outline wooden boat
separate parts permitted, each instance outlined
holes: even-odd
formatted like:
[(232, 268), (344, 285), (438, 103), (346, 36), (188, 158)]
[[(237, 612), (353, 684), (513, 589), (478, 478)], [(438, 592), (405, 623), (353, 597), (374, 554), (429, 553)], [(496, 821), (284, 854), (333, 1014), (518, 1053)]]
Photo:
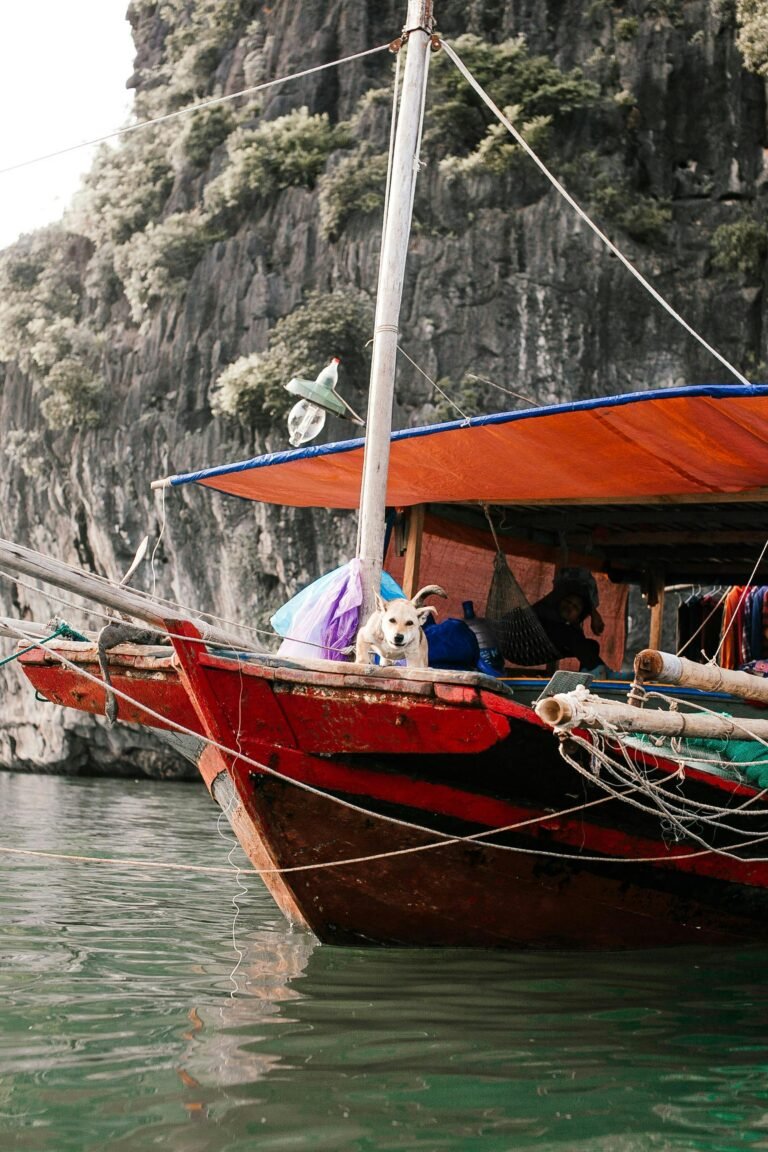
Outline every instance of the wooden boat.
[[(768, 808), (759, 785), (694, 751), (682, 757), (616, 733), (554, 732), (532, 706), (550, 679), (545, 670), (510, 669), (502, 679), (474, 671), (376, 667), (245, 650), (238, 632), (212, 627), (152, 598), (72, 570), (11, 543), (0, 542), (0, 566), (66, 587), (169, 635), (171, 644), (125, 643), (105, 654), (111, 685), (104, 684), (95, 638), (41, 640), (18, 658), (27, 678), (47, 701), (100, 714), (114, 697), (118, 722), (152, 727), (193, 761), (285, 915), (326, 942), (524, 948), (607, 949), (745, 942), (768, 939)], [(652, 629), (658, 641), (664, 587), (671, 582), (733, 584), (766, 571), (757, 564), (768, 489), (768, 386), (724, 385), (648, 392), (491, 416), (391, 434), (389, 416), (404, 249), (399, 257), (383, 257), (373, 361), (374, 388), (365, 440), (295, 450), (166, 479), (170, 489), (191, 482), (242, 497), (283, 504), (357, 509), (363, 489), (360, 559), (367, 612), (382, 566), (385, 507), (403, 511), (405, 550), (398, 572), (408, 593), (429, 579), (450, 590), (449, 613), (463, 598), (483, 602), (496, 552), (553, 566), (568, 545), (570, 563), (587, 566), (609, 585), (639, 584), (653, 606)], [(394, 165), (406, 174), (402, 194), (393, 186), (386, 232), (407, 234), (418, 111), (413, 119), (401, 111)], [(431, 46), (431, 6), (410, 1), (405, 91), (423, 93), (423, 62)], [(757, 734), (764, 715), (746, 699), (702, 691), (696, 701), (736, 714)], [(626, 682), (601, 683), (604, 701), (626, 696)]]
[[(172, 645), (124, 645), (108, 654), (120, 721), (157, 727), (193, 760), (285, 914), (326, 941), (553, 948), (618, 948), (765, 939), (768, 907), (768, 869), (761, 840), (768, 835), (768, 810), (756, 786), (690, 761), (679, 779), (680, 764), (650, 747), (624, 749), (636, 778), (635, 793), (623, 799), (607, 791), (585, 746), (562, 756), (562, 742), (530, 706), (549, 678), (510, 668), (504, 680), (472, 672), (398, 668), (376, 669), (332, 660), (299, 660), (233, 650), (227, 633), (201, 644), (201, 628), (134, 592), (112, 586), (112, 604), (172, 633)], [(421, 554), (454, 524), (474, 548), (485, 522), (487, 582), (495, 550), (482, 505), (506, 517), (498, 538), (509, 554), (556, 560), (561, 546), (560, 518), (565, 512), (597, 571), (637, 581), (730, 583), (755, 562), (756, 539), (741, 526), (760, 523), (768, 488), (768, 453), (744, 448), (768, 443), (768, 386), (671, 390), (515, 413), (392, 436), (389, 499), (422, 524)], [(174, 479), (279, 502), (352, 504), (362, 465), (363, 444), (350, 442), (267, 457)], [(39, 693), (58, 704), (103, 713), (106, 700), (94, 640), (61, 640), (24, 653), (20, 664)], [(691, 804), (738, 810), (727, 820), (672, 829), (663, 805), (682, 796)], [(66, 584), (66, 574), (17, 547), (3, 545), (0, 562)], [(615, 439), (628, 445), (618, 491), (607, 469), (586, 468), (584, 460), (604, 458)], [(491, 467), (498, 487), (486, 487), (477, 462), (492, 458), (518, 461), (515, 469)], [(657, 458), (647, 467), (647, 446), (677, 436), (665, 449), (674, 465)], [(105, 600), (106, 592), (73, 572), (71, 588)], [(560, 452), (559, 476), (525, 464)], [(626, 681), (600, 684), (604, 699), (626, 698)], [(450, 580), (451, 575), (422, 561), (421, 573), (409, 578)], [(720, 694), (717, 703), (734, 714), (737, 698)], [(764, 713), (746, 703), (744, 710), (763, 722)], [(555, 483), (565, 492), (559, 503), (550, 495)]]

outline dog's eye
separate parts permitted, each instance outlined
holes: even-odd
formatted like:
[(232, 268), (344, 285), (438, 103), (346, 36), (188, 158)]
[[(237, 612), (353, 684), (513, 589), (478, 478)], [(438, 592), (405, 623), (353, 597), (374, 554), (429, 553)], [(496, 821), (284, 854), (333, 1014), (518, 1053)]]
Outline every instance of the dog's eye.
[(397, 622), (396, 618), (392, 617), (391, 616), (388, 620), (388, 622), (392, 624), (396, 624)]
[(407, 620), (405, 626), (408, 627), (414, 626), (415, 622), (416, 621), (411, 620)]

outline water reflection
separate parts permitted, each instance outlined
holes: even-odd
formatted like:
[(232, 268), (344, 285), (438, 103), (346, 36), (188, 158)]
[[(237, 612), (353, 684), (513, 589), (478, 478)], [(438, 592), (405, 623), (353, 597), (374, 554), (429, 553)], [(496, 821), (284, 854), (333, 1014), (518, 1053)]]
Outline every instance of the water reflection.
[[(185, 1152), (268, 1152), (272, 1149), (396, 1150), (626, 1152), (768, 1148), (768, 1000), (764, 981), (768, 950), (709, 950), (590, 957), (430, 951), (332, 949), (286, 927), (260, 883), (249, 877), (236, 928), (237, 945), (245, 952), (232, 994), (235, 877), (85, 867), (0, 856), (0, 1147), (27, 1152), (135, 1152), (157, 1146)], [(202, 790), (186, 785), (27, 779), (0, 775), (0, 803), (6, 844), (220, 866), (226, 860), (232, 839), (217, 836), (215, 810)]]

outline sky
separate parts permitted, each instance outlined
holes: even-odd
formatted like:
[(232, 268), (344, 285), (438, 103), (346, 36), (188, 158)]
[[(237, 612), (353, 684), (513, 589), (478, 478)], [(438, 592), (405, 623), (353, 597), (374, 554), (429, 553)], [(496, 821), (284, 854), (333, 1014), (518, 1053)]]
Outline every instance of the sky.
[[(125, 15), (129, 0), (0, 0), (0, 169), (109, 133), (127, 123), (133, 96), (124, 86), (133, 71), (134, 48)], [(0, 249), (12, 244), (19, 235), (59, 219), (91, 163), (95, 148), (83, 148), (10, 172), (0, 172)]]

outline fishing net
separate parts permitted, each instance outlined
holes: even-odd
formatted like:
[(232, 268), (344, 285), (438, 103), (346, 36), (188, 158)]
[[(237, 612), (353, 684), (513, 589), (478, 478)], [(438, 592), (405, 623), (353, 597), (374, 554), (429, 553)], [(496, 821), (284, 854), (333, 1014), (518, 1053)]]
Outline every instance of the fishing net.
[(495, 556), (493, 573), (486, 606), (486, 617), (491, 622), (502, 652), (507, 660), (517, 665), (537, 665), (559, 660), (561, 656), (552, 644), (509, 567), (505, 555), (499, 550)]

